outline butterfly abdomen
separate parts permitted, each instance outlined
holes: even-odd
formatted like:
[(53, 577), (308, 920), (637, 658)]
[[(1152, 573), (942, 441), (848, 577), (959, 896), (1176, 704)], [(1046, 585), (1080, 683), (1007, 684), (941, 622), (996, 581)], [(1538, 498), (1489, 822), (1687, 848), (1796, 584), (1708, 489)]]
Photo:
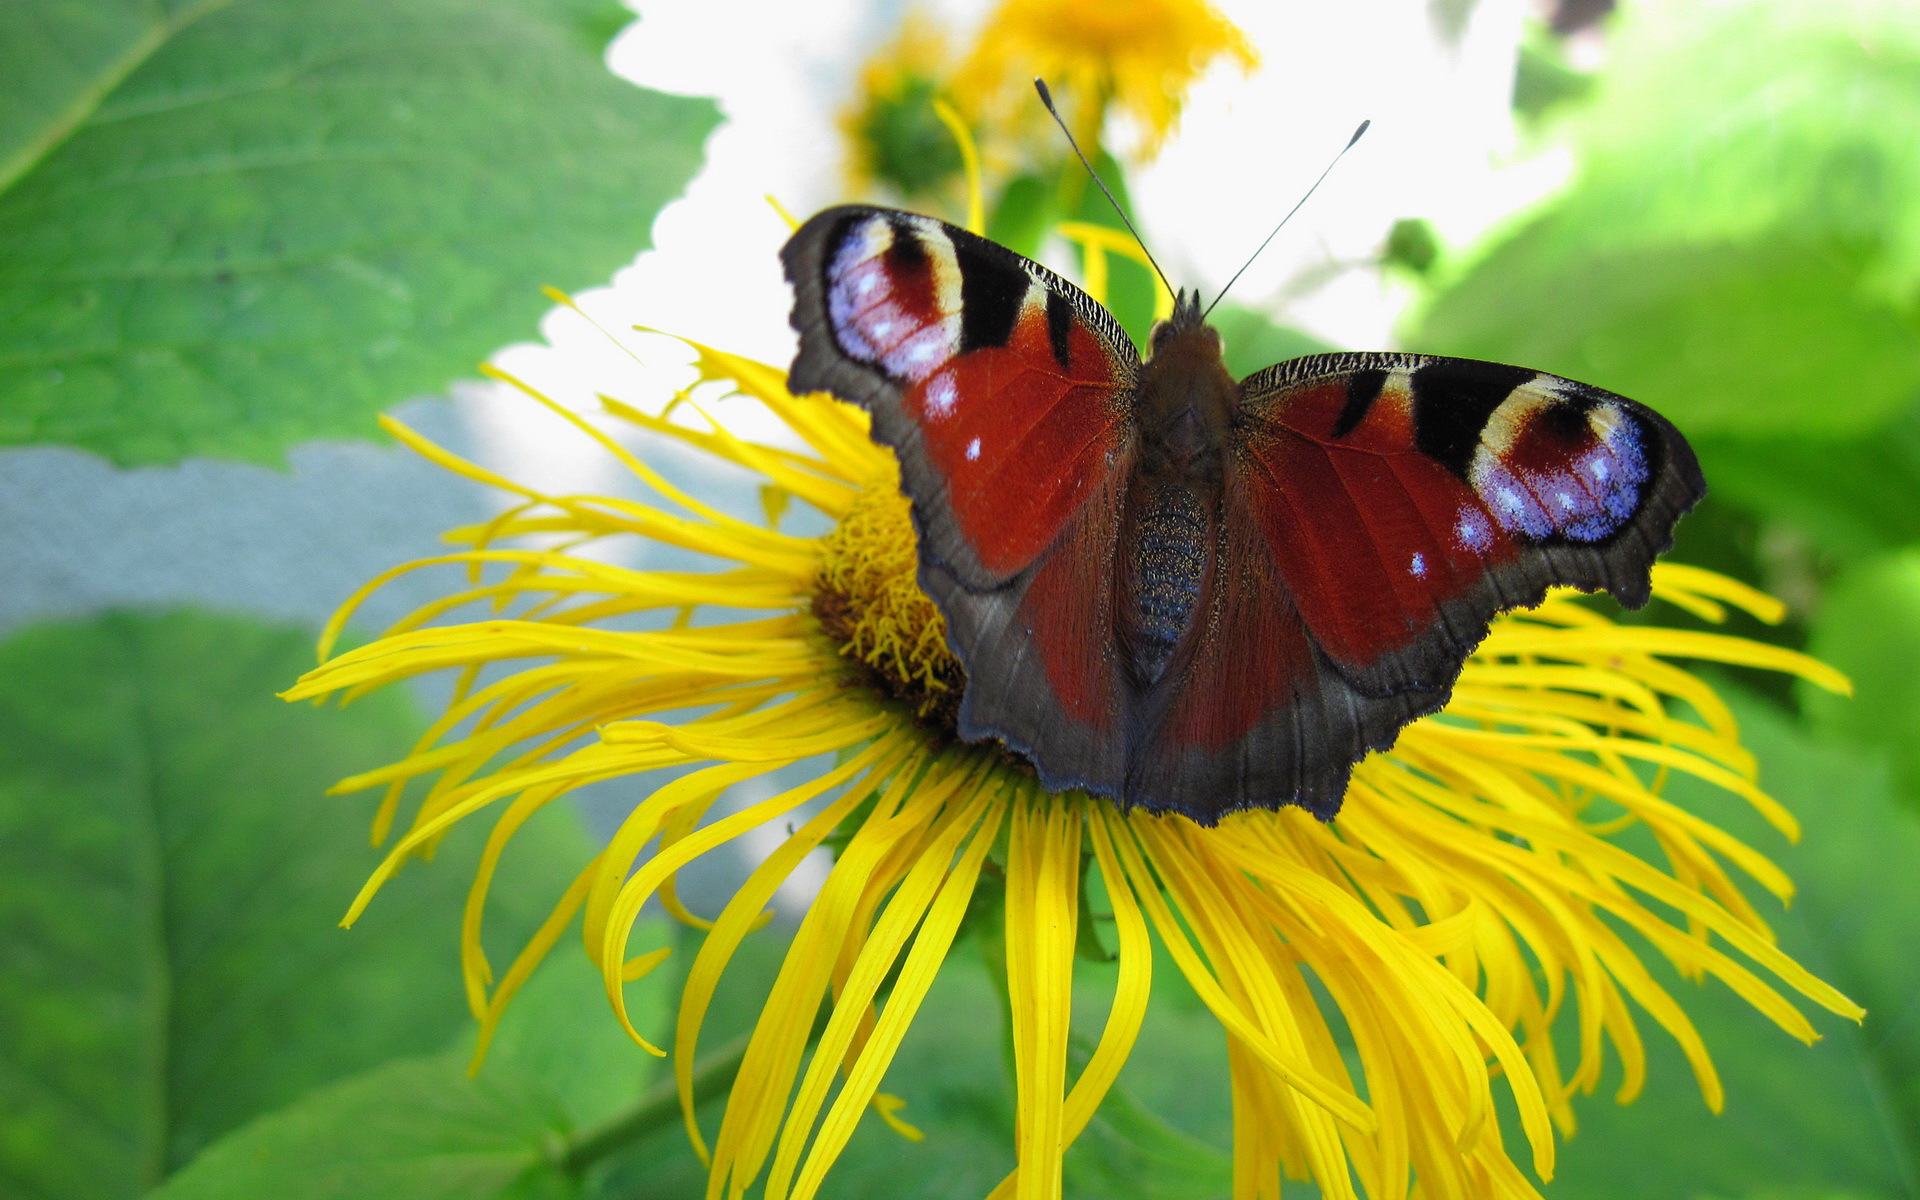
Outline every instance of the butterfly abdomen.
[(1136, 687), (1151, 688), (1167, 673), (1199, 607), (1211, 559), (1225, 451), (1236, 397), (1234, 381), (1224, 368), (1218, 334), (1203, 326), (1161, 325), (1153, 336), (1154, 355), (1143, 371), (1133, 413), (1140, 453), (1127, 494), (1119, 585), (1118, 634)]
[(1119, 638), (1136, 684), (1145, 689), (1158, 681), (1165, 673), (1195, 616), (1211, 556), (1214, 491), (1185, 482), (1139, 479), (1129, 497), (1122, 570)]

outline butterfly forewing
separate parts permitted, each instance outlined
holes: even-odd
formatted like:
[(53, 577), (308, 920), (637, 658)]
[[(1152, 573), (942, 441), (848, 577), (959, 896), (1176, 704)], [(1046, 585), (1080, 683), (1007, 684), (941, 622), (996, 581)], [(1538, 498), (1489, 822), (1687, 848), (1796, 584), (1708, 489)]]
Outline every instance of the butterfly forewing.
[(875, 439), (895, 449), (920, 538), (920, 583), (947, 617), (949, 640), (970, 679), (960, 712), (961, 734), (970, 738), (998, 737), (1033, 758), (1050, 786), (1085, 786), (1117, 794), (1124, 769), (1123, 701), (1104, 633), (1112, 628), (1111, 574), (1121, 488), (1132, 457), (1128, 400), (1139, 368), (1138, 353), (1110, 315), (1071, 283), (996, 244), (931, 218), (887, 209), (848, 207), (823, 211), (797, 231), (782, 256), (797, 296), (792, 319), (802, 344), (789, 378), (794, 391), (826, 390), (870, 411)]
[(1444, 690), (1499, 610), (1537, 603), (1552, 584), (1608, 591), (1632, 608), (1647, 602), (1651, 561), (1671, 544), (1673, 525), (1705, 492), (1692, 450), (1666, 420), (1625, 397), (1543, 373), (1491, 363), (1413, 355), (1335, 354), (1289, 361), (1243, 382), (1244, 433), (1238, 457), (1255, 497), (1256, 519), (1318, 648), (1367, 694)]
[(793, 316), (802, 345), (789, 379), (796, 390), (828, 390), (871, 411), (876, 439), (894, 448), (901, 459), (903, 482), (922, 524), (923, 549), (973, 587), (999, 586), (1037, 559), (1107, 474), (1107, 461), (1128, 438), (1126, 398), (1138, 369), (1137, 353), (1104, 310), (1072, 285), (995, 243), (926, 217), (885, 209), (850, 207), (821, 212), (797, 232), (782, 255), (797, 298)]

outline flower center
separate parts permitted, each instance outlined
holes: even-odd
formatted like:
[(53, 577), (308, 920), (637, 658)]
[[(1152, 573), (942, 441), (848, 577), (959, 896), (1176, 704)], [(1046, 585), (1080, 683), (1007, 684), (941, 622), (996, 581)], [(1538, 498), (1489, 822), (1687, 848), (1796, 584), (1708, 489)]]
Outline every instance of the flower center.
[(812, 604), (813, 613), (843, 655), (862, 663), (882, 691), (911, 706), (916, 715), (952, 731), (966, 676), (946, 643), (944, 617), (917, 583), (917, 543), (907, 500), (891, 477), (865, 488), (835, 529), (822, 540), (822, 557)]

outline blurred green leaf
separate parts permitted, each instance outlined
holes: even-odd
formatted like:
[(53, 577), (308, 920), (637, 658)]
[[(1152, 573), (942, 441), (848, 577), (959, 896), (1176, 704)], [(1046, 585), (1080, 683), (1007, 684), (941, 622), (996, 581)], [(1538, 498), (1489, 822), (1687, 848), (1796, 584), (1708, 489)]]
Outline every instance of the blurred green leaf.
[(567, 1127), (555, 1097), (508, 1072), (489, 1071), (469, 1080), (453, 1057), (396, 1062), (306, 1096), (288, 1108), (257, 1121), (219, 1143), (153, 1195), (154, 1200), (348, 1200), (532, 1200), (579, 1195), (578, 1181), (561, 1168), (557, 1153)]
[(955, 140), (932, 106), (942, 90), (940, 80), (908, 72), (892, 94), (875, 94), (868, 100), (866, 109), (858, 114), (852, 139), (875, 179), (908, 197), (922, 196), (939, 191), (962, 173), (963, 161)]
[(1883, 426), (1864, 435), (1812, 445), (1793, 437), (1754, 438), (1710, 437), (1694, 441), (1716, 498), (1789, 523), (1803, 533), (1824, 560), (1846, 563), (1920, 541), (1920, 505), (1913, 500), (1920, 487), (1920, 403), (1914, 403)]
[[(1157, 287), (1152, 269), (1132, 258), (1110, 252), (1106, 256), (1109, 273), (1106, 306), (1139, 346), (1145, 346), (1154, 319), (1153, 314)], [(1061, 169), (1059, 209), (1069, 219), (1118, 230), (1130, 239), (1125, 222), (1078, 161), (1070, 160)], [(1092, 163), (1124, 211), (1137, 222), (1121, 164), (1103, 149), (1096, 148)], [(1083, 279), (1086, 256), (1081, 256)]]
[[(608, 1119), (632, 1103), (641, 1090), (665, 1077), (666, 1064), (632, 1042), (608, 1004), (600, 971), (582, 954), (577, 939), (564, 939), (508, 1006), (479, 1074), (485, 1079), (497, 1072), (546, 1091), (573, 1128), (583, 1128)], [(664, 970), (626, 988), (627, 1010), (635, 1028), (658, 1044), (666, 1044), (673, 1030), (678, 973)], [(675, 936), (663, 920), (648, 918), (634, 929), (634, 945), (660, 944)], [(466, 1065), (474, 1039), (470, 1030), (464, 1030), (454, 1039), (451, 1053)]]
[(1867, 435), (1920, 396), (1920, 160), (1920, 36), (1907, 5), (1777, 0), (1755, 6), (1638, 6), (1624, 14), (1606, 73), (1570, 131), (1582, 165), (1573, 186), (1494, 245), (1430, 302), (1409, 340), (1423, 350), (1520, 362), (1596, 383), (1651, 403), (1693, 436), (1834, 438)]
[(1275, 363), (1295, 357), (1328, 352), (1332, 347), (1311, 335), (1277, 324), (1260, 311), (1224, 300), (1209, 318), (1209, 323), (1221, 334), (1228, 370), (1237, 378), (1242, 378)]
[[(630, 1142), (607, 1156), (586, 1178), (587, 1194), (598, 1200), (676, 1200), (704, 1194), (707, 1172), (692, 1150), (681, 1122), (676, 1118), (650, 1135)], [(699, 1057), (704, 1059), (748, 1034), (760, 1014), (785, 955), (792, 928), (776, 924), (748, 936), (736, 950), (709, 1006), (699, 1039)], [(659, 972), (658, 998), (675, 1004), (705, 933), (676, 924), (668, 935), (677, 942), (674, 954)], [(723, 1097), (715, 1097), (696, 1108), (708, 1144), (718, 1131)], [(842, 1197), (837, 1177), (830, 1174), (829, 1196)]]
[(1616, 390), (1657, 408), (1691, 435), (1832, 437), (1864, 434), (1906, 407), (1920, 391), (1920, 311), (1892, 306), (1864, 292), (1861, 277), (1874, 261), (1871, 246), (1823, 240), (1798, 230), (1781, 229), (1751, 243), (1638, 245), (1583, 211), (1557, 207), (1501, 243), (1433, 301), (1408, 343), (1425, 351), (1519, 363)]
[(1230, 1126), (1223, 1125), (1216, 1135), (1219, 1144), (1209, 1144), (1169, 1126), (1122, 1085), (1116, 1084), (1067, 1159), (1065, 1195), (1085, 1200), (1124, 1196), (1131, 1200), (1210, 1200), (1231, 1195), (1233, 1167), (1226, 1148), (1231, 1140)]
[(986, 233), (989, 238), (1029, 257), (1035, 257), (1055, 215), (1052, 202), (1053, 190), (1042, 176), (1036, 173), (1025, 173), (1010, 180), (993, 203), (988, 214)]
[[(628, 1039), (607, 1007), (598, 972), (568, 946), (540, 969), (509, 1008), (494, 1046), (478, 1075), (468, 1076), (466, 1036), (441, 1055), (391, 1063), (302, 1097), (286, 1108), (252, 1122), (218, 1142), (154, 1194), (156, 1200), (360, 1200), (369, 1196), (389, 1200), (526, 1200), (577, 1195), (592, 1181), (589, 1165), (569, 1166), (566, 1151), (587, 1133), (635, 1103), (647, 1083), (667, 1080), (662, 1064)], [(639, 1029), (661, 1029), (671, 1021), (670, 994), (658, 977), (629, 990), (630, 1013)]]
[(1417, 276), (1426, 274), (1432, 270), (1440, 255), (1440, 245), (1438, 235), (1429, 221), (1418, 218), (1401, 218), (1391, 226), (1381, 258), (1384, 266), (1397, 267)]
[(301, 438), (372, 435), (374, 411), (468, 372), (480, 357), (530, 328), (547, 305), (538, 285), (580, 286), (603, 279), (647, 244), (651, 216), (688, 181), (717, 117), (709, 102), (648, 93), (612, 77), (602, 63), (604, 33), (622, 10), (610, 0), (507, 0), (503, 3), (255, 0), (61, 0), (0, 6), (0, 61), (10, 94), (0, 144), (0, 444), (57, 440), (135, 464), (204, 453), (273, 462)]
[(1794, 878), (1799, 893), (1784, 914), (1763, 904), (1784, 949), (1869, 1010), (1862, 1026), (1817, 1013), (1823, 1040), (1811, 1048), (1800, 1046), (1717, 983), (1696, 987), (1661, 975), (1700, 1029), (1727, 1088), (1724, 1114), (1708, 1113), (1677, 1049), (1639, 1013), (1648, 1036), (1649, 1076), (1645, 1093), (1629, 1107), (1610, 1105), (1601, 1095), (1576, 1107), (1581, 1129), (1561, 1147), (1559, 1171), (1546, 1193), (1558, 1200), (1615, 1200), (1622, 1196), (1661, 1196), (1687, 1200), (1729, 1197), (1904, 1197), (1920, 1191), (1920, 960), (1911, 952), (1912, 915), (1920, 910), (1920, 875), (1904, 866), (1920, 859), (1920, 820), (1895, 803), (1884, 764), (1813, 739), (1776, 709), (1722, 686), (1761, 765), (1763, 786), (1796, 810), (1806, 826), (1801, 844), (1780, 850), (1780, 839), (1726, 794), (1677, 779), (1672, 798), (1768, 852)]
[(1768, 1188), (1738, 1196), (1714, 1197), (1713, 1200), (1877, 1200), (1872, 1195), (1850, 1190), (1838, 1190), (1826, 1187), (1815, 1186), (1810, 1188), (1788, 1188), (1780, 1189)]
[[(1920, 811), (1920, 548), (1911, 548), (1865, 562), (1838, 577), (1829, 588), (1813, 627), (1809, 650), (1850, 675), (1857, 692), (1851, 699), (1803, 688), (1803, 704), (1815, 725), (1854, 744), (1882, 749), (1893, 762), (1902, 795), (1908, 806)], [(1920, 914), (1919, 906), (1908, 910), (1909, 916)]]
[[(226, 618), (177, 613), (35, 627), (0, 644), (0, 929), (0, 1086), (9, 1110), (0, 1132), (0, 1178), (22, 1196), (137, 1196), (222, 1133), (313, 1088), (401, 1054), (439, 1046), (468, 1024), (454, 953), (457, 921), (480, 828), (460, 831), (441, 848), (437, 866), (403, 870), (351, 933), (335, 924), (376, 859), (365, 842), (370, 800), (322, 795), (337, 777), (403, 755), (417, 724), (399, 694), (373, 696), (340, 713), (286, 705), (273, 695), (313, 660), (309, 636)], [(512, 949), (563, 888), (586, 849), (566, 814), (557, 812), (515, 839), (488, 928)]]
[(1523, 117), (1538, 118), (1564, 104), (1584, 97), (1590, 93), (1594, 85), (1593, 76), (1572, 66), (1568, 61), (1560, 40), (1545, 25), (1531, 24), (1523, 34), (1516, 65), (1512, 101), (1515, 112)]
[(1779, 230), (1792, 230), (1874, 247), (1874, 261), (1863, 282), (1891, 299), (1911, 303), (1920, 268), (1920, 161), (1911, 151), (1920, 130), (1920, 25), (1908, 0), (1768, 0), (1730, 8), (1714, 5), (1629, 5), (1610, 29), (1610, 54), (1593, 106), (1575, 125), (1583, 162), (1576, 203), (1613, 233), (1638, 226), (1652, 239), (1704, 242), (1731, 239), (1759, 245)]

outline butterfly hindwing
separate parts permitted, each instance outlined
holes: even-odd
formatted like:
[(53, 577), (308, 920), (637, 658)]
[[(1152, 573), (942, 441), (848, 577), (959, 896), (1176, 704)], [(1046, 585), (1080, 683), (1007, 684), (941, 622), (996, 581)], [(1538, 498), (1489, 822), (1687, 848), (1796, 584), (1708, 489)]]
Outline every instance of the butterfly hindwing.
[(1115, 793), (1124, 770), (1123, 702), (1104, 630), (1112, 628), (1111, 560), (1133, 436), (1128, 405), (1139, 366), (1138, 352), (1107, 311), (1059, 276), (992, 242), (925, 216), (878, 208), (844, 207), (821, 212), (797, 231), (783, 252), (801, 347), (788, 379), (794, 391), (828, 391), (869, 411), (875, 439), (896, 451), (919, 537), (921, 585), (947, 617), (948, 638), (970, 681), (958, 716), (962, 736), (997, 737), (1034, 757), (1050, 786), (1084, 785)]
[(995, 737), (1028, 757), (1049, 788), (1084, 787), (1113, 797), (1122, 795), (1130, 743), (1129, 697), (1112, 648), (1115, 597), (1112, 585), (1124, 471), (1095, 490), (1044, 557), (1000, 588), (982, 591), (963, 587), (943, 568), (922, 566), (920, 579), (946, 615), (949, 641), (966, 670), (969, 681), (958, 714), (958, 731), (969, 742)]
[(1237, 471), (1226, 479), (1206, 586), (1199, 612), (1164, 681), (1143, 698), (1136, 711), (1126, 791), (1128, 801), (1154, 811), (1178, 811), (1208, 826), (1234, 810), (1296, 802), (1325, 819), (1337, 812), (1353, 765), (1370, 747), (1389, 744), (1400, 726), (1435, 705), (1431, 696), (1405, 694), (1377, 699), (1366, 698), (1319, 652), (1308, 632), (1256, 519), (1260, 485)]

